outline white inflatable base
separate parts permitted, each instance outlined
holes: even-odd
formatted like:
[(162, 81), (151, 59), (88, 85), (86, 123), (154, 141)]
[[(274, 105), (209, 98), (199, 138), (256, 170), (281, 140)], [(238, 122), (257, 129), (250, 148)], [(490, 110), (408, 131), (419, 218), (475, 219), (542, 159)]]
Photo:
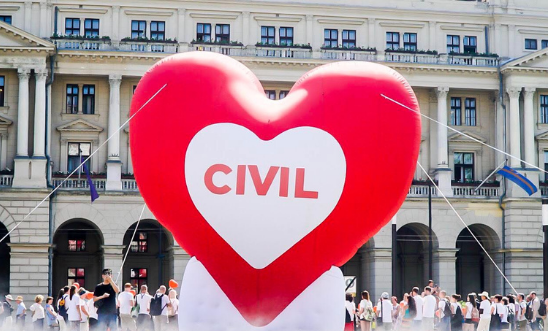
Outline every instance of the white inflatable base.
[(187, 265), (183, 278), (180, 291), (179, 308), (179, 331), (209, 331), (213, 330), (228, 331), (343, 331), (345, 318), (345, 284), (343, 274), (339, 268), (333, 267), (322, 275), (307, 288), (277, 317), (268, 325), (261, 327), (252, 326), (244, 319), (205, 268), (196, 258), (192, 258)]

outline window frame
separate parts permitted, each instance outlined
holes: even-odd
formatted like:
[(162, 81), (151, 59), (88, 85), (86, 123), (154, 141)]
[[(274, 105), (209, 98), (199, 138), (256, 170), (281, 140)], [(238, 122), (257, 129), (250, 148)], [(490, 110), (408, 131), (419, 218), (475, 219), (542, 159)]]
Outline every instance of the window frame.
[(265, 45), (272, 45), (276, 44), (276, 27), (274, 26), (261, 26), (261, 43)]
[[(160, 41), (164, 41), (166, 38), (165, 34), (166, 32), (166, 22), (164, 21), (151, 21), (150, 24), (150, 39), (153, 40)], [(160, 26), (163, 26), (163, 30), (160, 29)], [(153, 29), (153, 25), (155, 25), (155, 29)], [(155, 35), (157, 37), (152, 37)]]
[(542, 40), (541, 41), (541, 49), (548, 48), (548, 40), (544, 39)]
[[(529, 38), (525, 38), (524, 47), (525, 50), (531, 50), (533, 51), (538, 50), (538, 40), (536, 39)], [(532, 44), (532, 43), (534, 43), (534, 49)]]
[[(78, 84), (66, 84), (65, 92), (66, 94), (65, 105), (67, 114), (78, 114), (79, 110), (79, 95), (80, 89)], [(69, 108), (69, 98), (71, 98), (71, 105)], [(69, 87), (70, 89), (70, 94), (69, 91)], [(76, 92), (73, 91), (76, 90)]]
[[(95, 114), (95, 85), (93, 84), (84, 84), (82, 88), (82, 113), (85, 114)], [(91, 109), (87, 109), (87, 99), (91, 99)]]
[(462, 124), (462, 98), (460, 97), (451, 97), (450, 100), (450, 125), (453, 126), (461, 126)]
[[(0, 21), (2, 21), (8, 24), (12, 24), (13, 19), (12, 15), (0, 15)], [(9, 19), (9, 23), (8, 21)]]
[[(403, 36), (403, 48), (408, 51), (415, 52), (419, 49), (417, 47), (418, 41), (418, 34), (416, 33), (410, 33), (406, 32)], [(414, 41), (413, 42), (412, 37), (414, 37)]]
[(447, 35), (446, 39), (447, 53), (448, 54), (454, 53), (459, 54), (460, 52), (460, 39), (461, 39), (460, 35)]
[(272, 100), (276, 100), (276, 90), (265, 90), (265, 95), (268, 99)]
[(278, 99), (281, 100), (285, 98), (289, 92), (289, 90), (281, 90), (278, 95), (279, 95)]
[[(66, 17), (65, 20), (65, 35), (68, 36), (80, 36), (81, 26), (81, 20), (80, 18)], [(74, 28), (74, 23), (77, 22), (78, 24), (78, 28)], [(70, 28), (66, 27), (68, 26), (68, 22), (70, 22)], [(73, 33), (76, 31), (77, 29), (77, 33)], [(70, 29), (70, 34), (69, 32)]]
[(323, 46), (327, 48), (337, 48), (338, 46), (338, 40), (339, 34), (337, 29), (331, 29), (325, 28), (324, 31), (324, 41)]
[[(148, 233), (145, 231), (137, 231), (136, 236), (130, 245), (130, 251), (133, 253), (148, 253), (149, 241)], [(144, 238), (140, 238), (142, 234)]]
[[(294, 28), (292, 27), (279, 27), (279, 44), (283, 46), (293, 46), (294, 42)], [(289, 30), (291, 35), (289, 36), (288, 34)]]
[(357, 44), (357, 32), (356, 30), (344, 29), (341, 33), (341, 39), (342, 47), (345, 48), (356, 48)]
[[(471, 152), (454, 152), (453, 160), (454, 162), (454, 181), (461, 183), (467, 183), (475, 181), (475, 153)], [(466, 174), (468, 169), (471, 170), (471, 179), (469, 180), (466, 179)], [(456, 160), (458, 154), (462, 155), (462, 163), (457, 163)], [(470, 163), (466, 163), (466, 155), (470, 155), (472, 162)]]
[[(230, 24), (223, 23), (221, 24), (215, 24), (215, 42), (218, 43), (230, 43)], [(224, 33), (224, 28), (228, 28), (228, 33)], [(220, 32), (217, 31), (222, 31)]]
[(470, 97), (470, 98), (466, 97), (468, 98), (465, 98), (465, 121), (464, 125), (467, 126), (477, 126), (477, 99), (475, 98)]
[[(212, 24), (210, 23), (197, 23), (196, 28), (196, 38), (197, 42), (211, 42), (212, 40)], [(208, 29), (209, 27), (209, 32), (205, 32), (207, 27)], [(208, 36), (207, 40), (204, 39), (205, 36)], [(199, 31), (202, 30), (202, 32)]]
[(548, 94), (541, 94), (539, 97), (539, 103), (540, 119), (540, 123), (543, 124), (548, 124)]
[[(130, 271), (130, 283), (134, 286), (139, 289), (143, 285), (148, 285), (148, 268), (144, 268), (139, 267), (135, 268), (131, 268)], [(141, 274), (140, 271), (145, 269), (146, 277), (140, 277)], [(134, 273), (138, 276), (132, 276), (132, 273)], [(133, 281), (137, 280), (136, 281), (136, 282)]]
[[(71, 231), (69, 234), (67, 239), (68, 243), (68, 251), (71, 252), (87, 252), (86, 237), (85, 233), (78, 231)], [(71, 241), (74, 241), (74, 250), (72, 249), (71, 248)]]
[[(80, 287), (84, 288), (85, 286), (85, 268), (79, 267), (68, 267), (67, 270), (67, 283), (69, 286), (77, 282), (80, 286)], [(71, 269), (75, 269), (74, 274), (76, 276), (69, 276), (69, 272)], [(84, 271), (83, 272), (83, 276), (78, 276), (78, 271), (80, 270)], [(73, 282), (72, 283), (69, 281), (73, 280)]]
[(464, 36), (463, 41), (463, 53), (468, 54), (472, 54), (477, 53), (477, 36)]
[[(100, 25), (100, 21), (99, 19), (91, 18), (85, 18), (84, 21), (84, 35), (85, 37), (99, 37)], [(88, 21), (90, 24), (90, 28), (86, 28)], [(97, 23), (97, 27), (95, 28), (93, 23)], [(89, 32), (89, 36), (88, 36), (88, 32)]]
[(5, 77), (4, 75), (0, 75), (0, 107), (5, 107), (5, 92), (6, 82)]
[(400, 47), (400, 32), (387, 31), (385, 35), (386, 43), (386, 50), (398, 50)]
[[(91, 153), (92, 147), (92, 143), (88, 141), (69, 141), (67, 144), (67, 171), (70, 173), (75, 170), (77, 166), (81, 165), (81, 157), (83, 156), (85, 157), (90, 155)], [(79, 155), (71, 155), (70, 146), (72, 144), (78, 144), (78, 147), (79, 151), (82, 151), (81, 145), (83, 144), (87, 144), (89, 145), (89, 149), (87, 153), (85, 152), (79, 153)], [(89, 158), (86, 162), (86, 167), (91, 171), (90, 165), (90, 161)], [(71, 165), (74, 161), (74, 165), (71, 166)], [(79, 168), (82, 170), (83, 172), (83, 168)]]
[[(133, 39), (146, 38), (147, 36), (146, 31), (147, 33), (147, 24), (146, 20), (131, 20), (131, 39)], [(134, 28), (134, 23), (136, 23), (138, 28)]]

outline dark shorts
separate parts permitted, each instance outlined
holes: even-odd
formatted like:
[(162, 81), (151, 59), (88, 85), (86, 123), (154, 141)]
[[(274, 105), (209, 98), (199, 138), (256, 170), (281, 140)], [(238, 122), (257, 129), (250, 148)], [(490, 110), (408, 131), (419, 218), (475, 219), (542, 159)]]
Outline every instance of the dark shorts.
[(117, 327), (116, 321), (117, 315), (115, 314), (99, 314), (98, 317), (98, 321), (96, 330), (101, 331), (106, 331), (109, 326), (112, 329), (116, 329)]

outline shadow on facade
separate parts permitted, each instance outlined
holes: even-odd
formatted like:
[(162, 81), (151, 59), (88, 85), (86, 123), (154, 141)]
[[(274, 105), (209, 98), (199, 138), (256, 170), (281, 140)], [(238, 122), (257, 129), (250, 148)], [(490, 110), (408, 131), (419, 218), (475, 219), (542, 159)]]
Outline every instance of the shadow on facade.
[[(8, 244), (10, 243), (10, 237), (8, 236), (0, 245), (0, 266), (2, 266), (0, 269), (0, 293), (2, 300), (5, 295), (9, 293), (10, 283), (10, 249)], [(8, 232), (7, 228), (0, 222), (0, 239), (4, 237)]]

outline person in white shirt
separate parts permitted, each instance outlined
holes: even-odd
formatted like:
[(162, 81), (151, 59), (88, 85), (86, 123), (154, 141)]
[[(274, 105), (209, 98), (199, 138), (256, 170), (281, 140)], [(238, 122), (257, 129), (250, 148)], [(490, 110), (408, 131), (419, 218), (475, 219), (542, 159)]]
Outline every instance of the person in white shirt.
[(69, 331), (80, 331), (80, 325), (82, 317), (81, 318), (82, 313), (81, 308), (81, 301), (79, 295), (76, 293), (77, 289), (73, 284), (70, 288), (69, 294), (65, 301), (66, 308), (67, 310)]
[(519, 293), (517, 297), (517, 301), (516, 308), (515, 316), (517, 329), (521, 331), (526, 329), (527, 322), (525, 316), (526, 305), (525, 300), (525, 296), (523, 293)]
[(447, 308), (445, 307), (450, 305), (446, 297), (446, 291), (442, 290), (439, 295), (440, 299), (438, 304), (438, 308), (439, 312), (440, 322), (438, 326), (438, 330), (441, 331), (448, 331), (450, 330), (450, 326), (451, 314), (445, 314), (446, 309)]
[(415, 301), (416, 308), (417, 312), (415, 317), (413, 321), (413, 329), (417, 329), (417, 330), (421, 329), (422, 322), (423, 316), (423, 299), (419, 294), (419, 288), (415, 286), (412, 290), (411, 294)]
[(87, 307), (87, 303), (86, 298), (88, 291), (82, 287), (78, 290), (77, 294), (79, 295), (80, 299), (81, 307), (80, 305), (81, 315), (81, 321), (80, 330), (85, 331), (89, 330), (89, 315)]
[(89, 327), (89, 331), (95, 331), (97, 328), (98, 320), (98, 316), (97, 309), (94, 304), (93, 297), (93, 293), (91, 292), (87, 292), (91, 294), (91, 298), (89, 298), (86, 304), (86, 310), (88, 314), (89, 319), (88, 321)]
[(467, 299), (467, 301), (465, 305), (466, 307), (466, 313), (464, 317), (464, 322), (462, 328), (463, 331), (474, 331), (475, 327), (474, 323), (472, 320), (472, 314), (474, 310), (475, 308), (476, 310), (475, 302), (476, 304), (476, 299), (474, 294), (468, 294)]
[(434, 331), (434, 323), (435, 311), (437, 310), (436, 303), (436, 298), (432, 294), (432, 287), (428, 286), (424, 288), (425, 296), (423, 302), (423, 315), (422, 323), (424, 331)]
[(177, 298), (177, 294), (176, 290), (172, 289), (169, 292), (169, 296), (170, 305), (168, 308), (168, 330), (175, 331), (179, 331), (178, 324), (178, 311), (179, 301)]
[(489, 331), (489, 329), (491, 318), (491, 304), (488, 299), (489, 298), (489, 294), (488, 293), (484, 291), (484, 292), (480, 294), (480, 296), (482, 300), (480, 304), (480, 310), (479, 308), (480, 315), (480, 319), (477, 330), (475, 331)]
[(141, 291), (136, 297), (136, 303), (139, 308), (137, 319), (137, 331), (152, 331), (154, 327), (153, 328), (152, 320), (150, 314), (150, 303), (152, 298), (149, 294), (147, 285), (141, 285)]
[[(382, 326), (384, 330), (392, 330), (392, 312), (393, 306), (390, 300), (389, 294), (386, 292), (382, 292), (381, 299), (377, 306), (377, 314), (379, 318), (380, 318), (382, 322)], [(378, 321), (376, 325), (379, 325)]]
[(42, 306), (43, 296), (38, 294), (35, 298), (35, 303), (29, 308), (32, 312), (32, 320), (34, 328), (34, 330), (43, 330), (44, 326), (45, 312), (43, 307)]
[(117, 298), (118, 302), (118, 305), (120, 309), (120, 316), (122, 331), (127, 331), (128, 329), (131, 331), (136, 331), (136, 325), (131, 315), (132, 308), (135, 304), (134, 298), (131, 292), (132, 287), (130, 283), (126, 283), (124, 287), (124, 292), (120, 293)]
[[(155, 331), (165, 331), (168, 323), (168, 310), (170, 303), (168, 296), (166, 294), (166, 287), (162, 284), (153, 299), (157, 299), (161, 300), (161, 314), (159, 315), (153, 316), (154, 327)], [(151, 301), (151, 310), (152, 308), (152, 299)]]
[(360, 327), (361, 331), (371, 331), (371, 326), (372, 320), (368, 320), (365, 318), (374, 317), (370, 314), (373, 308), (372, 303), (370, 300), (370, 296), (368, 291), (363, 291), (361, 294), (362, 299), (359, 305), (359, 309), (358, 314), (360, 322)]

